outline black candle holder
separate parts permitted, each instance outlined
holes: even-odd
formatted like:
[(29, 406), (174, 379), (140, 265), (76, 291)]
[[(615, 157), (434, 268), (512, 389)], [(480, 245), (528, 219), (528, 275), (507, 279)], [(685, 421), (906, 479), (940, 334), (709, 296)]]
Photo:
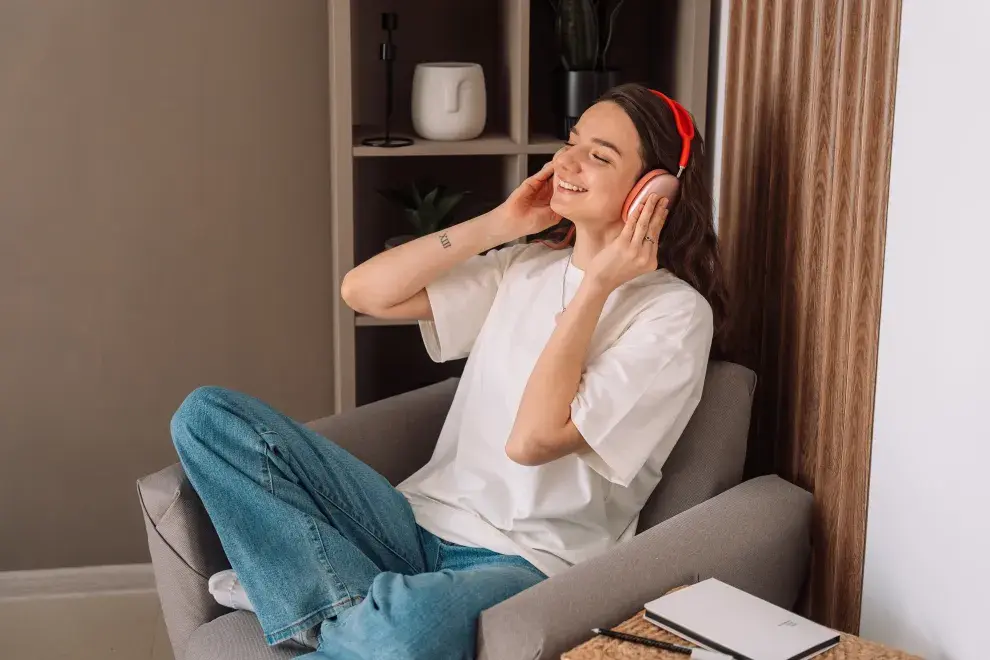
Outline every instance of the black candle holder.
[(380, 44), (380, 59), (385, 62), (385, 95), (386, 101), (385, 114), (384, 135), (366, 138), (362, 140), (362, 144), (369, 146), (391, 148), (413, 145), (413, 140), (409, 138), (392, 136), (390, 128), (392, 114), (394, 106), (393, 90), (394, 74), (394, 62), (396, 55), (396, 48), (392, 38), (393, 31), (397, 29), (398, 17), (396, 12), (384, 12), (381, 16), (382, 29), (386, 31), (386, 40)]

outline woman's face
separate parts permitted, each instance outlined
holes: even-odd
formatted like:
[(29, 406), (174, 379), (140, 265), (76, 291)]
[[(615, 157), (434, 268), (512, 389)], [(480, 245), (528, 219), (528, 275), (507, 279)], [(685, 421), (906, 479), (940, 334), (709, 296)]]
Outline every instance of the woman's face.
[(568, 143), (554, 155), (554, 190), (550, 205), (553, 211), (579, 225), (590, 227), (603, 227), (620, 220), (621, 210), (626, 197), (634, 185), (643, 166), (640, 154), (640, 141), (634, 125), (626, 113), (614, 102), (599, 102), (585, 111), (572, 131)]

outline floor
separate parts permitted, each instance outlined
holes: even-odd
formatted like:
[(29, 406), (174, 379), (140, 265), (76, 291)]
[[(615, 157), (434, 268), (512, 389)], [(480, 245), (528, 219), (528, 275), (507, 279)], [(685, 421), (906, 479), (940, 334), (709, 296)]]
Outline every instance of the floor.
[(12, 660), (105, 660), (117, 658), (132, 660), (173, 660), (156, 593), (152, 590), (142, 589), (87, 595), (72, 594), (37, 597), (0, 598), (0, 658)]

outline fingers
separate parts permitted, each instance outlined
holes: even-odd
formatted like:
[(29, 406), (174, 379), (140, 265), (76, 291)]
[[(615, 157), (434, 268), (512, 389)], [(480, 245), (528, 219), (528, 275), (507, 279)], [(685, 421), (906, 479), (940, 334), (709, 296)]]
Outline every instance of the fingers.
[(548, 161), (538, 172), (528, 178), (526, 182), (530, 188), (536, 191), (542, 190), (549, 185), (552, 185), (552, 178), (554, 169), (552, 161)]
[(624, 225), (621, 234), (626, 240), (632, 243), (634, 235), (638, 226), (650, 197), (648, 196), (645, 200), (639, 203), (630, 210), (629, 215), (624, 221)]
[(530, 178), (536, 181), (545, 181), (552, 176), (554, 169), (553, 161), (551, 160), (543, 165), (543, 167)]
[(650, 194), (636, 216), (635, 223), (635, 228), (631, 239), (634, 245), (638, 245), (644, 241), (644, 237), (647, 236), (651, 221), (658, 203), (658, 196), (655, 194)]
[(655, 241), (655, 244), (659, 242), (659, 236), (669, 213), (669, 201), (665, 198), (660, 201), (651, 217), (648, 230), (646, 235)]
[(548, 197), (552, 194), (552, 177), (554, 169), (552, 161), (548, 161), (539, 171), (523, 180), (523, 181), (512, 194), (515, 196), (521, 196), (528, 198), (542, 193)]

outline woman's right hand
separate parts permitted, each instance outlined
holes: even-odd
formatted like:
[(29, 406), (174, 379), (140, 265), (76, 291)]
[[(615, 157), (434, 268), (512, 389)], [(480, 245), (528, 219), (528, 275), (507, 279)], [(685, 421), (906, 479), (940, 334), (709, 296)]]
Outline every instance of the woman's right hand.
[(508, 227), (515, 238), (536, 234), (556, 225), (562, 218), (550, 208), (550, 202), (553, 195), (553, 162), (549, 161), (535, 174), (524, 180), (508, 197), (500, 206), (498, 210), (503, 222), (508, 223)]

